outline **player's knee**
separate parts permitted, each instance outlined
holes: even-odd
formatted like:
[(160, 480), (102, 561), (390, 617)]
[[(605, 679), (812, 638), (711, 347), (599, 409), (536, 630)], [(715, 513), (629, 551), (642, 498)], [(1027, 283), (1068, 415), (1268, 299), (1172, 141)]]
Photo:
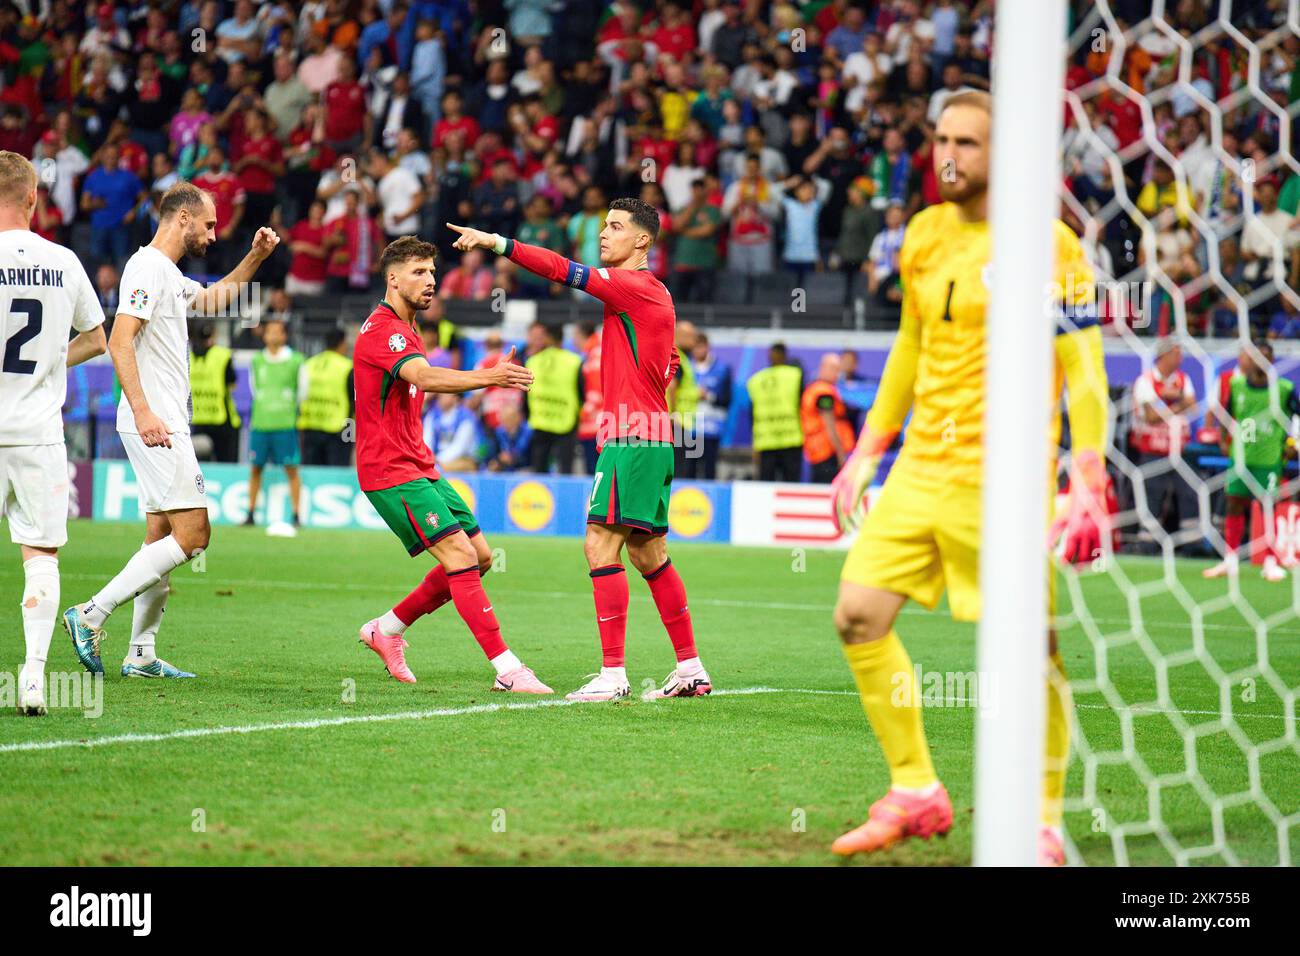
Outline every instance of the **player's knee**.
[(865, 643), (880, 639), (887, 634), (891, 623), (871, 608), (869, 604), (860, 601), (848, 602), (841, 600), (836, 605), (833, 617), (834, 625), (842, 642), (848, 644)]

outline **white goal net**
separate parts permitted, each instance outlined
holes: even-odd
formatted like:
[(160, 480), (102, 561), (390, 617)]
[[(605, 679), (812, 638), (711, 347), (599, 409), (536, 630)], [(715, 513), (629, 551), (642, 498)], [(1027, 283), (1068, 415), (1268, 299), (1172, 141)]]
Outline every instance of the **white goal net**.
[[(1231, 455), (1219, 445), (1225, 434), (1241, 449), (1273, 425), (1295, 435), (1286, 383), (1300, 376), (1300, 228), (1296, 220), (1300, 175), (1291, 136), (1300, 96), (1300, 0), (1157, 0), (1145, 3), (1099, 0), (1071, 4), (1061, 215), (1079, 231), (1096, 271), (1110, 385), (1113, 434), (1107, 461), (1115, 492), (1117, 547), (1085, 575), (1058, 575), (1056, 625), (1075, 705), (1065, 804), (1068, 860), (1093, 865), (1292, 864), (1300, 858), (1300, 750), (1296, 706), (1300, 683), (1300, 568), (1295, 568), (1298, 478), (1291, 460), (1276, 483), (1252, 471), (1229, 490)], [(1268, 376), (1268, 415), (1237, 423), (1222, 411), (1241, 355)], [(1225, 503), (1230, 490), (1246, 513), (1236, 570), (1211, 579), (1203, 575), (1227, 554)]]

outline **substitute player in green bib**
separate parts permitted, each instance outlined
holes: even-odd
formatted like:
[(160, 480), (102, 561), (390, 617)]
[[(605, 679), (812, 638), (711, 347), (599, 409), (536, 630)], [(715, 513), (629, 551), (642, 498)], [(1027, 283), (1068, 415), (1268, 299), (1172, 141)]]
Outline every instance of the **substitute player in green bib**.
[[(1247, 515), (1252, 498), (1274, 497), (1281, 482), (1285, 458), (1294, 455), (1294, 444), (1288, 440), (1293, 417), (1300, 414), (1300, 402), (1293, 381), (1280, 376), (1276, 378), (1276, 392), (1270, 385), (1267, 368), (1272, 366), (1273, 354), (1271, 345), (1262, 338), (1240, 352), (1237, 372), (1231, 380), (1227, 406), (1224, 410), (1236, 427), (1221, 430), (1220, 446), (1231, 459), (1226, 487), (1225, 551), (1224, 560), (1205, 570), (1202, 576), (1210, 578), (1237, 574), (1239, 565), (1238, 549), (1243, 538)], [(1288, 577), (1271, 548), (1264, 561), (1262, 575), (1267, 581), (1280, 582)], [(1265, 359), (1266, 365), (1262, 367), (1257, 358)]]
[(284, 321), (272, 320), (263, 324), (264, 349), (254, 356), (251, 367), (250, 384), (252, 395), (249, 453), (251, 466), (248, 513), (244, 525), (252, 525), (262, 480), (263, 469), (268, 465), (282, 465), (288, 477), (293, 526), (298, 526), (301, 485), (299, 470), (300, 453), (296, 428), (300, 390), (300, 373), (303, 366), (303, 356), (287, 345), (287, 330)]
[(646, 691), (644, 699), (700, 696), (710, 693), (713, 685), (697, 654), (684, 584), (669, 558), (665, 539), (674, 467), (674, 433), (665, 395), (680, 366), (674, 342), (676, 318), (671, 294), (645, 265), (661, 223), (656, 208), (637, 198), (620, 198), (611, 203), (599, 240), (602, 268), (578, 263), (550, 251), (479, 230), (447, 224), (460, 235), (454, 244), (457, 249), (491, 249), (532, 273), (583, 290), (604, 303), (601, 369), (602, 408), (596, 436), (599, 450), (590, 501), (585, 549), (591, 577), (602, 652), (602, 671), (567, 697), (576, 701), (614, 701), (630, 695), (624, 656), (629, 589), (622, 560), (623, 549), (647, 582), (678, 662), (661, 687)]
[(433, 302), (436, 247), (409, 235), (392, 242), (381, 254), (380, 271), (386, 282), (386, 297), (363, 323), (354, 346), (354, 375), (357, 422), (356, 468), (360, 488), (412, 558), (428, 551), (438, 564), (410, 594), (386, 613), (361, 627), (361, 641), (377, 653), (394, 679), (414, 683), (416, 679), (404, 659), (405, 630), (417, 620), (451, 601), (497, 673), (493, 691), (545, 694), (553, 693), (506, 645), (480, 577), (491, 567), (492, 555), (474, 515), (452, 485), (438, 473), (433, 454), (424, 441), (421, 419), (425, 393), (459, 393), (490, 386), (527, 390), (534, 374), (513, 362), (514, 348), (494, 368), (466, 371), (430, 366), (414, 316)]

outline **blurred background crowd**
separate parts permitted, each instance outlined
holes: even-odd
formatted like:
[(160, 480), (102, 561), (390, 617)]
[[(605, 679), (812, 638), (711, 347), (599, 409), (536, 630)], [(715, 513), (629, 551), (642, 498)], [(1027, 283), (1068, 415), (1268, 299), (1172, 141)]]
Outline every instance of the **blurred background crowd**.
[[(685, 313), (705, 325), (716, 306), (791, 308), (796, 297), (888, 329), (899, 307), (898, 255), (907, 220), (939, 197), (931, 159), (934, 124), (946, 98), (959, 90), (989, 88), (993, 0), (904, 0), (604, 2), (597, 0), (173, 0), (73, 3), (68, 0), (22, 0), (0, 4), (0, 146), (33, 157), (42, 180), (35, 229), (81, 253), (111, 316), (122, 262), (153, 232), (159, 194), (178, 179), (192, 180), (216, 197), (218, 239), (204, 261), (181, 264), (199, 279), (220, 276), (243, 254), (253, 229), (269, 223), (284, 241), (259, 275), (258, 300), (245, 310), (286, 319), (290, 343), (320, 353), (341, 317), (358, 324), (381, 287), (375, 269), (384, 243), (417, 232), (440, 246), (439, 299), (426, 316), (430, 354), (446, 364), (469, 365), (494, 354), (480, 327), (500, 322), (504, 301), (573, 302), (580, 294), (520, 273), (508, 261), (454, 251), (443, 221), (464, 221), (592, 263), (608, 200), (638, 194), (661, 209), (662, 237), (649, 262)], [(1236, 335), (1243, 314), (1258, 336), (1300, 338), (1299, 174), (1279, 157), (1300, 92), (1299, 41), (1287, 32), (1268, 42), (1253, 74), (1248, 46), (1214, 25), (1217, 3), (1169, 0), (1169, 33), (1153, 30), (1120, 47), (1104, 29), (1087, 32), (1094, 5), (1072, 1), (1070, 29), (1084, 32), (1066, 69), (1067, 88), (1086, 92), (1067, 106), (1062, 216), (1080, 233), (1101, 274), (1140, 294), (1100, 297), (1105, 323), (1163, 335), (1184, 309), (1189, 333)], [(1236, 0), (1232, 24), (1254, 44), (1286, 21), (1281, 0)], [(479, 432), (479, 466), (507, 466), (495, 453), (500, 417), (481, 401), (466, 404)], [(262, 348), (263, 333), (246, 322), (217, 324), (214, 341), (236, 348)], [(570, 322), (557, 345), (589, 364), (594, 336)], [(1111, 0), (1119, 29), (1149, 17), (1151, 0)], [(1180, 41), (1193, 51), (1187, 82), (1180, 82)], [(1095, 82), (1110, 71), (1135, 94)], [(814, 356), (799, 389), (823, 377)]]

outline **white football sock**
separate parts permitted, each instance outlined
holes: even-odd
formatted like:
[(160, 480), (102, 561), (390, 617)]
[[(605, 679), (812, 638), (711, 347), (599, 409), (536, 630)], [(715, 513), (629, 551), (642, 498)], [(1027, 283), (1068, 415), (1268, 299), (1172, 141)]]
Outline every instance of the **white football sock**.
[(403, 622), (391, 610), (382, 615), (378, 622), (380, 632), (386, 636), (398, 636), (403, 635), (408, 626)]
[(686, 659), (678, 662), (676, 669), (679, 674), (686, 675), (700, 673), (704, 671), (700, 658), (697, 656), (692, 658)]
[(511, 650), (507, 649), (496, 657), (490, 660), (498, 676), (505, 674), (522, 666), (522, 662), (517, 657)]
[(57, 556), (41, 555), (24, 561), (25, 585), (22, 606), (22, 611), (26, 649), (26, 662), (43, 670), (45, 665), (55, 623), (57, 619), (60, 596), (60, 582)]
[(165, 610), (165, 606), (170, 590), (169, 573), (162, 576), (156, 584), (136, 596), (133, 603), (133, 613), (132, 634), (126, 657), (141, 660), (152, 660), (155, 656), (155, 641)]
[(601, 676), (620, 683), (627, 683), (626, 671), (625, 667), (601, 667)]
[(119, 605), (157, 584), (169, 572), (186, 563), (189, 558), (174, 537), (170, 536), (143, 547), (127, 562), (122, 571), (91, 599), (82, 612), (82, 619), (92, 628), (101, 628), (108, 617)]

